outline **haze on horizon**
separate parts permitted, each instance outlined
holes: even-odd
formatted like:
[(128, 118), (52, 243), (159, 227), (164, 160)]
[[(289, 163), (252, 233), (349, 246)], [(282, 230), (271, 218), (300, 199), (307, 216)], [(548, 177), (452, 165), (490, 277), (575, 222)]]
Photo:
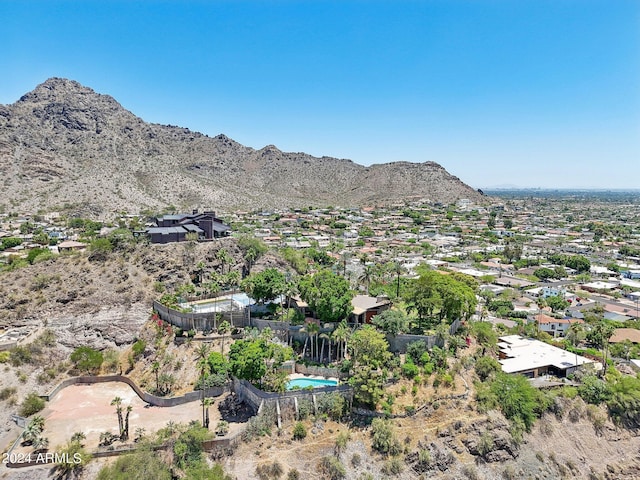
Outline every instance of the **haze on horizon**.
[(213, 136), (221, 133), (256, 149), (272, 143), (282, 150), (346, 158), (365, 165), (395, 161), (435, 161), (476, 189), (512, 184), (519, 187), (637, 189), (640, 173), (640, 3), (636, 1), (572, 0), (563, 1), (535, 0), (329, 1), (145, 1), (0, 1), (0, 14), (5, 21), (0, 37), (6, 53), (0, 57), (0, 104), (10, 104), (51, 76), (66, 77), (112, 97), (145, 121), (177, 125)]

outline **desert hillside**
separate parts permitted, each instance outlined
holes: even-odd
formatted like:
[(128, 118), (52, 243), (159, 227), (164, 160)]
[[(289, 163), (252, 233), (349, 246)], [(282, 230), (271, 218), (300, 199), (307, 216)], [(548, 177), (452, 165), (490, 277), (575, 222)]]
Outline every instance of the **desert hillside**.
[(184, 209), (201, 206), (210, 208), (306, 206), (310, 204), (352, 206), (390, 203), (411, 199), (420, 199), (448, 203), (464, 198), (481, 201), (482, 196), (434, 162), (415, 163), (399, 162), (364, 167), (349, 160), (283, 152), (271, 144), (258, 150), (244, 146), (223, 135), (211, 137), (181, 127), (148, 123), (125, 109), (112, 97), (100, 94), (72, 80), (53, 78), (41, 84), (11, 105), (0, 105), (0, 170), (5, 208), (14, 207), (34, 211), (72, 205), (83, 205), (86, 210), (99, 215), (122, 210), (136, 212), (142, 209), (171, 205)]

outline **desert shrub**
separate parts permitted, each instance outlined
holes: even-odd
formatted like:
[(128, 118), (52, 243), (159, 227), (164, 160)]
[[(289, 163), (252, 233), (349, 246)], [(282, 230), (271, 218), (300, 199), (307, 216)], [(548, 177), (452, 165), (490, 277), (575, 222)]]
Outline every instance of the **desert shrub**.
[(344, 466), (340, 461), (340, 460), (333, 456), (326, 456), (321, 459), (318, 470), (319, 468), (320, 474), (321, 473), (330, 480), (341, 480), (346, 478), (346, 470)]
[(372, 422), (372, 429), (371, 433), (373, 438), (372, 445), (373, 448), (384, 455), (396, 455), (402, 452), (402, 447), (395, 435), (391, 424), (388, 420), (384, 420), (376, 417)]
[(336, 439), (335, 444), (335, 448), (336, 455), (339, 455), (346, 448), (347, 444), (350, 439), (350, 434), (348, 430), (339, 433)]
[(493, 437), (489, 431), (485, 431), (481, 436), (478, 442), (478, 450), (480, 454), (484, 457), (489, 454), (493, 450), (495, 445)]
[(468, 480), (481, 480), (481, 477), (477, 469), (474, 465), (464, 465), (462, 469), (462, 472)]
[(298, 402), (298, 415), (299, 419), (305, 419), (314, 412), (314, 406), (311, 400), (305, 398), (301, 398)]
[(271, 464), (261, 464), (256, 467), (256, 474), (260, 480), (276, 480), (280, 478), (284, 472), (282, 465), (277, 461)]
[(276, 420), (276, 411), (274, 405), (266, 405), (260, 414), (251, 418), (247, 424), (247, 426), (242, 434), (242, 439), (245, 441), (249, 441), (256, 437), (270, 434), (273, 426)]
[(144, 480), (171, 480), (172, 476), (169, 467), (160, 459), (158, 455), (149, 448), (140, 448), (131, 454), (119, 456), (115, 462), (102, 468), (98, 475), (97, 480), (127, 480), (131, 479)]
[(16, 346), (9, 351), (10, 353), (9, 359), (11, 364), (15, 367), (21, 366), (23, 364), (28, 364), (33, 362), (34, 358), (31, 350), (25, 346)]
[(286, 479), (289, 480), (299, 480), (300, 478), (300, 474), (298, 470), (294, 468), (288, 471)]
[(519, 477), (514, 467), (510, 465), (506, 466), (502, 473), (502, 475), (503, 479), (508, 480), (517, 480)]
[(307, 431), (305, 426), (302, 422), (297, 422), (294, 427), (293, 430), (293, 439), (296, 440), (300, 440), (304, 439), (307, 435)]
[(0, 401), (3, 401), (14, 395), (17, 391), (18, 390), (14, 387), (6, 387), (1, 390), (0, 391)]
[(144, 352), (146, 348), (146, 342), (143, 340), (139, 339), (133, 344), (132, 349), (134, 356), (134, 358), (137, 358), (141, 356)]
[(362, 460), (361, 457), (358, 453), (354, 453), (351, 458), (351, 462), (352, 466), (357, 468), (360, 465)]
[(412, 362), (407, 362), (402, 365), (402, 374), (406, 377), (410, 379), (412, 379), (419, 375), (420, 371), (419, 367)]
[(609, 397), (611, 393), (609, 385), (603, 380), (593, 375), (589, 375), (583, 378), (582, 383), (578, 388), (578, 392), (585, 402), (596, 405), (606, 401)]
[(10, 353), (9, 351), (2, 351), (4, 352), (0, 352), (0, 363), (6, 363), (9, 361)]
[(72, 471), (74, 475), (81, 471), (87, 464), (91, 460), (91, 456), (79, 442), (74, 442), (70, 441), (62, 448), (58, 452), (61, 459), (73, 459), (73, 461), (62, 461), (56, 465), (56, 469), (62, 473), (62, 477), (68, 477)]
[(316, 396), (316, 401), (319, 412), (327, 414), (332, 420), (340, 420), (344, 415), (347, 404), (345, 398), (338, 393), (326, 393), (323, 395)]
[(103, 357), (102, 353), (87, 346), (83, 346), (75, 349), (70, 358), (77, 369), (84, 372), (93, 373), (97, 372), (100, 368), (103, 362)]
[(32, 392), (24, 399), (19, 410), (19, 414), (24, 417), (28, 417), (44, 409), (45, 403), (43, 399), (39, 397), (37, 393)]
[(382, 472), (386, 475), (397, 475), (401, 473), (403, 469), (403, 465), (402, 461), (398, 458), (391, 458), (384, 464), (382, 468)]
[(485, 381), (489, 376), (502, 370), (499, 362), (493, 358), (488, 356), (483, 356), (477, 360), (475, 367), (476, 374), (477, 374), (481, 381)]
[(587, 417), (592, 423), (596, 432), (599, 434), (603, 431), (607, 418), (606, 414), (596, 405), (588, 405), (586, 411)]

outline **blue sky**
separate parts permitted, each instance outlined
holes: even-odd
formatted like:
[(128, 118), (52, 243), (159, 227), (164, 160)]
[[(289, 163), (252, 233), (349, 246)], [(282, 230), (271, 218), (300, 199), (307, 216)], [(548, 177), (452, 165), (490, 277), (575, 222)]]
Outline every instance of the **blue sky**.
[(640, 188), (640, 2), (636, 0), (565, 0), (283, 1), (58, 1), (0, 0), (0, 73), (0, 103), (9, 104), (51, 76), (67, 77), (111, 96), (146, 121), (183, 126), (212, 136), (221, 133), (256, 149), (272, 143), (282, 150), (347, 158), (364, 165), (394, 161), (435, 161), (472, 186)]

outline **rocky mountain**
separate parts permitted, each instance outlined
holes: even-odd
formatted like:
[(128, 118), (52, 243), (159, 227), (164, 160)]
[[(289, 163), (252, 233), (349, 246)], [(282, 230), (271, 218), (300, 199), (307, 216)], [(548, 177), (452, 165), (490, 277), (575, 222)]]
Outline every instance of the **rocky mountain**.
[(483, 196), (434, 162), (420, 163), (396, 162), (365, 167), (348, 160), (283, 152), (271, 145), (258, 150), (244, 146), (223, 135), (211, 137), (180, 127), (147, 123), (124, 108), (112, 97), (100, 94), (71, 80), (51, 78), (11, 105), (0, 105), (0, 176), (2, 180), (3, 202), (7, 207), (34, 210), (74, 205), (81, 205), (97, 214), (118, 210), (135, 211), (172, 205), (181, 208), (281, 207), (307, 205), (336, 205), (349, 206), (383, 204), (412, 198), (448, 203), (464, 197), (481, 202)]

